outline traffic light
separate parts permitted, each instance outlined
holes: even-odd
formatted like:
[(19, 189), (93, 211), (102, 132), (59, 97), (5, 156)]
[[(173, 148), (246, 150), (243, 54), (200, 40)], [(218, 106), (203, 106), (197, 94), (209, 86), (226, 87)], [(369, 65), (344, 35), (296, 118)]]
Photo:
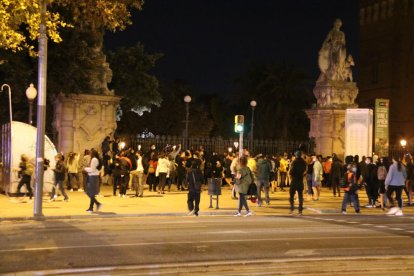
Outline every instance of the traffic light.
[(236, 115), (235, 118), (235, 122), (234, 129), (236, 133), (243, 133), (244, 131), (244, 115)]

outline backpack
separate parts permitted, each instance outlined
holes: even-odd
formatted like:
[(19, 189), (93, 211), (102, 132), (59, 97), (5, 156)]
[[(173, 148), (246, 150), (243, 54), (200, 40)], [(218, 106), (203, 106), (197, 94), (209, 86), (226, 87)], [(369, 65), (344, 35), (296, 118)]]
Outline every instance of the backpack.
[(98, 166), (95, 168), (100, 171), (102, 169), (103, 165), (103, 160), (102, 162), (101, 158), (97, 158), (98, 160)]

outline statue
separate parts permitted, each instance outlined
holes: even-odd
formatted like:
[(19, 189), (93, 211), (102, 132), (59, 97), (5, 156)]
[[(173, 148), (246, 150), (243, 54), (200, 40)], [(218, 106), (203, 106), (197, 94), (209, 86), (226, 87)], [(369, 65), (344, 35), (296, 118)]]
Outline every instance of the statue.
[(329, 80), (352, 81), (352, 73), (351, 68), (354, 64), (354, 62), (351, 55), (347, 56), (345, 44), (345, 35), (340, 29), (342, 25), (342, 21), (339, 19), (334, 20), (334, 26), (325, 39), (319, 52), (319, 59), (318, 61), (321, 74), (318, 81)]

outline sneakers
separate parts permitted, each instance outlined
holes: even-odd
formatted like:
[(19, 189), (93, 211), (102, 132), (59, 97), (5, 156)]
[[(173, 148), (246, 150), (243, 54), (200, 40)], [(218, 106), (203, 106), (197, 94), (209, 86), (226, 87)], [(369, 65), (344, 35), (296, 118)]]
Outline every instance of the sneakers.
[(254, 214), (252, 212), (248, 211), (245, 216), (246, 217), (251, 216)]
[(55, 198), (51, 198), (47, 201), (50, 202), (54, 202), (55, 200)]
[(343, 214), (347, 214), (348, 213), (344, 210), (343, 209), (341, 213)]
[(196, 211), (192, 210), (186, 215), (191, 216), (195, 214), (195, 212)]
[(81, 189), (76, 190), (79, 192), (84, 192), (84, 190), (80, 188)]
[(241, 215), (240, 211), (239, 213), (238, 211), (237, 213), (233, 215), (236, 217), (240, 217)]
[(63, 200), (65, 201), (63, 202), (68, 202), (68, 198), (67, 198)]
[(364, 208), (370, 208), (374, 207), (370, 204), (368, 204), (364, 206), (366, 207)]
[(91, 213), (94, 211), (91, 209), (87, 209), (86, 212)]
[(395, 214), (395, 216), (403, 216), (403, 213), (401, 209), (399, 209)]
[(400, 209), (396, 207), (392, 207), (387, 213), (387, 215), (395, 215), (399, 210)]

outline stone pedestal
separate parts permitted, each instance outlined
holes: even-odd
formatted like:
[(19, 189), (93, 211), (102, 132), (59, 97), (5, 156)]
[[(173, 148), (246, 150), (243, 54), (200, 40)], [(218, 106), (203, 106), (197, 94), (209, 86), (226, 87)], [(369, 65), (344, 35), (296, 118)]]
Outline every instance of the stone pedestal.
[(54, 110), (54, 117), (53, 126), (55, 133), (55, 144), (58, 150), (66, 154), (69, 152), (83, 153), (84, 150), (94, 148), (100, 151), (100, 146), (105, 136), (116, 130), (116, 109), (120, 101), (121, 97), (104, 95), (74, 94), (69, 95), (59, 95), (55, 101)]
[(310, 120), (310, 131), (309, 136), (315, 139), (315, 152), (324, 156), (330, 156), (335, 153), (342, 158), (344, 157), (345, 149), (345, 110), (348, 108), (354, 108), (358, 106), (354, 103), (358, 93), (358, 89), (356, 83), (345, 81), (323, 80), (325, 81), (318, 81), (313, 91), (317, 101), (316, 105), (311, 109), (305, 111)]

